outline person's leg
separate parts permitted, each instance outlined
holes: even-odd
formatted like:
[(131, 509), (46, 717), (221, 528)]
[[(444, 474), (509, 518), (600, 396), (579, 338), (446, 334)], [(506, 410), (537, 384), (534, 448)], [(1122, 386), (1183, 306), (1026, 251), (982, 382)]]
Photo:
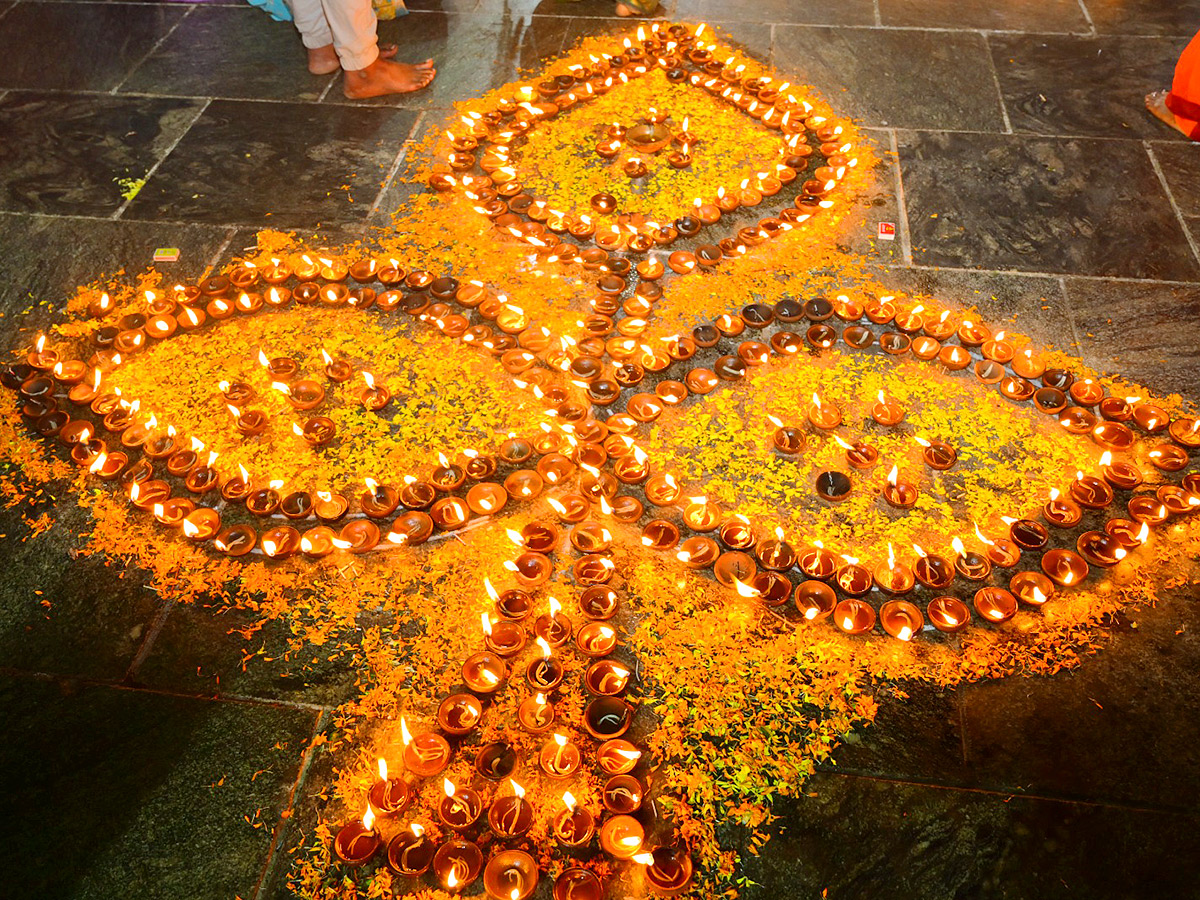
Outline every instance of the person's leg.
[(332, 73), (339, 68), (339, 62), (333, 47), (333, 36), (322, 5), (321, 0), (290, 0), (294, 23), (308, 52), (308, 66), (311, 73), (319, 75)]
[(321, 0), (333, 37), (333, 48), (345, 73), (344, 94), (351, 98), (363, 98), (419, 90), (432, 81), (435, 74), (431, 59), (416, 65), (392, 62), (389, 57), (395, 55), (395, 47), (380, 48), (377, 42), (377, 21), (370, 0)]
[(658, 7), (658, 0), (619, 0), (616, 4), (616, 14), (621, 17), (640, 16), (652, 14)]

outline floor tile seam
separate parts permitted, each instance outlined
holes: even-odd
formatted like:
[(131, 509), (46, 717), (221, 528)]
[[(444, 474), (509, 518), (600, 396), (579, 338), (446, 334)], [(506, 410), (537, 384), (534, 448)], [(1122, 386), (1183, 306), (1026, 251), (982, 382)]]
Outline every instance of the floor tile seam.
[(1066, 276), (1061, 276), (1057, 279), (1063, 302), (1063, 310), (1068, 322), (1073, 341), (1073, 345), (1077, 354), (1082, 354), (1082, 343), (1079, 330), (1074, 316), (1070, 292), (1066, 284)]
[[(1145, 144), (1148, 139), (1133, 137), (1100, 135), (1056, 134), (1015, 129), (1012, 133), (976, 129), (932, 128), (878, 125), (859, 123), (859, 127), (868, 130), (886, 131), (892, 129), (901, 132), (920, 134), (942, 134), (990, 136), (1025, 139), (1032, 138), (1071, 141), (1091, 141), (1118, 142)], [(1149, 139), (1157, 143), (1178, 144), (1182, 142), (1166, 139)]]
[(184, 12), (171, 26), (151, 47), (125, 74), (107, 93), (115, 95), (122, 85), (126, 83), (131, 76), (147, 62), (170, 37), (175, 31), (195, 10), (197, 6), (187, 6)]
[(876, 26), (881, 26), (883, 25), (880, 0), (873, 0), (873, 4), (874, 22)]
[(1085, 0), (1077, 0), (1077, 3), (1090, 29), (1090, 32), (1093, 36), (1098, 34), (1094, 21), (1084, 1)]
[(272, 885), (276, 862), (279, 858), (281, 841), (295, 819), (295, 808), (296, 800), (306, 781), (313, 762), (321, 733), (325, 726), (328, 715), (328, 711), (321, 711), (316, 716), (309, 740), (302, 756), (298, 772), (289, 791), (287, 799), (280, 811), (279, 818), (272, 832), (272, 837), (258, 879), (250, 896), (255, 900), (259, 900)]
[(226, 236), (220, 245), (210, 257), (206, 265), (203, 277), (206, 278), (210, 272), (218, 266), (223, 255), (231, 243), (238, 230), (236, 227), (230, 226), (226, 228)]
[(33, 671), (7, 666), (0, 666), (0, 676), (46, 682), (67, 681), (89, 687), (105, 688), (115, 691), (210, 703), (231, 703), (241, 705), (314, 712), (318, 711), (329, 712), (337, 707), (330, 705), (230, 693), (195, 693), (139, 684), (132, 684), (84, 676)]
[(1191, 250), (1195, 261), (1200, 267), (1200, 248), (1191, 233), (1186, 220), (1162, 169), (1156, 154), (1147, 141), (1142, 143), (1156, 175), (1164, 191)]
[(1194, 287), (1200, 286), (1200, 279), (1192, 281), (1146, 278), (1140, 278), (1129, 276), (1099, 275), (1052, 271), (1041, 272), (1033, 270), (973, 268), (919, 264), (908, 266), (886, 262), (880, 264), (891, 269), (909, 268), (915, 271), (921, 271), (1014, 276), (1052, 280), (1060, 278), (1117, 282), (1125, 284), (1139, 284), (1144, 285)]
[(897, 218), (899, 219), (901, 252), (905, 265), (909, 266), (913, 265), (911, 234), (908, 216), (906, 197), (903, 184), (898, 143), (895, 129), (888, 129), (891, 149), (894, 161), (894, 177), (897, 201)]
[(142, 179), (142, 188), (136, 193), (124, 200), (120, 207), (112, 214), (111, 219), (115, 221), (121, 219), (124, 213), (134, 201), (141, 190), (151, 181), (155, 174), (163, 163), (179, 145), (199, 120), (211, 104), (212, 100), (205, 100), (187, 125), (162, 155), (150, 168)]
[(7, 7), (0, 9), (0, 20), (3, 20), (4, 17), (22, 1), (18, 0)]
[(983, 33), (982, 37), (985, 49), (985, 55), (996, 92), (996, 96), (1004, 124), (1004, 133), (1013, 134), (1012, 124), (1004, 97), (993, 52), (992, 46), (987, 33)]
[(390, 167), (366, 218), (369, 222), (379, 209), (385, 195), (389, 189), (400, 167), (405, 160), (412, 141), (424, 119), (424, 111), (421, 110), (401, 145), (399, 152)]
[(1109, 809), (1152, 814), (1200, 818), (1200, 808), (1162, 804), (1143, 804), (1112, 800), (1102, 800), (1083, 798), (1070, 795), (957, 785), (931, 780), (880, 775), (840, 766), (821, 766), (816, 770), (822, 774), (849, 779), (856, 779), (890, 785), (928, 788), (936, 790), (1001, 798), (1006, 802), (1018, 799), (1102, 809)]
[(155, 643), (177, 603), (174, 599), (167, 598), (163, 600), (131, 661), (122, 679), (123, 683), (133, 683), (138, 670), (152, 651)]

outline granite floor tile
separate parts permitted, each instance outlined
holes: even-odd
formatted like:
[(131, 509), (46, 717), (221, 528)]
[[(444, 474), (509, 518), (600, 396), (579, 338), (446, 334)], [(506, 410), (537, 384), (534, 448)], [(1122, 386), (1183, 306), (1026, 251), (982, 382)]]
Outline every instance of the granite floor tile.
[(249, 7), (197, 8), (130, 76), (120, 88), (125, 92), (248, 99), (317, 100), (334, 76), (314, 76), (307, 71), (305, 50), (292, 23), (274, 21), (260, 10)]
[(546, 16), (472, 15), (429, 11), (417, 12), (379, 25), (379, 41), (396, 43), (400, 46), (399, 58), (410, 62), (433, 58), (438, 73), (433, 83), (420, 91), (367, 100), (348, 101), (344, 96), (341, 81), (336, 82), (324, 101), (328, 104), (351, 104), (372, 106), (396, 106), (416, 108), (449, 107), (454, 103), (472, 98), (517, 78), (520, 70), (540, 67), (543, 62), (559, 53), (572, 19)]
[[(21, 887), (14, 897), (86, 900), (125, 897), (202, 900), (251, 896), (265, 861), (272, 833), (316, 721), (311, 711), (184, 699), (99, 687), (14, 678), (0, 680), (0, 700), (5, 710), (5, 740), (0, 748), (0, 833), (8, 850), (5, 887)], [(53, 819), (53, 840), (30, 823)]]
[(902, 132), (898, 137), (915, 264), (1180, 280), (1200, 279), (1200, 270), (1141, 143), (1082, 139), (1032, 138), (1012, 135)]
[(1200, 808), (1200, 684), (1185, 675), (1200, 666), (1200, 603), (1190, 591), (1164, 591), (1156, 608), (1124, 612), (1108, 646), (1073, 671), (1050, 678), (1010, 678), (968, 686), (961, 690), (967, 766), (974, 785), (995, 790), (1032, 793), (1087, 801), (1197, 812)]
[(1098, 32), (1102, 34), (1163, 34), (1189, 37), (1195, 33), (1200, 22), (1200, 0), (1082, 0)]
[[(867, 132), (866, 139), (880, 161), (874, 173), (874, 180), (865, 192), (855, 200), (855, 208), (838, 224), (842, 232), (839, 245), (851, 252), (863, 254), (867, 258), (887, 264), (904, 262), (904, 238), (906, 225), (902, 220), (897, 197), (896, 174), (897, 164), (891, 151), (890, 136), (885, 132)], [(879, 236), (879, 226), (884, 223), (892, 226), (895, 232), (891, 240), (885, 240)]]
[(166, 619), (154, 643), (134, 675), (136, 684), (175, 692), (221, 696), (249, 696), (332, 706), (345, 702), (356, 694), (356, 669), (352, 655), (334, 656), (340, 643), (330, 642), (322, 646), (306, 644), (300, 649), (290, 648), (288, 623), (275, 619), (247, 639), (239, 632), (261, 621), (258, 615), (216, 605), (176, 605)]
[(106, 3), (35, 3), (20, 3), (0, 20), (0, 45), (6, 49), (0, 57), (0, 87), (106, 91), (117, 85), (136, 64), (189, 10), (182, 6)]
[[(0, 584), (0, 664), (7, 668), (116, 681), (123, 677), (164, 602), (157, 594), (147, 591), (141, 578), (114, 579), (100, 559), (87, 558), (72, 560), (68, 552), (73, 536), (88, 525), (74, 507), (62, 508), (43, 503), (33, 508), (22, 508), (0, 512), (0, 543), (5, 561), (5, 577)], [(58, 527), (36, 538), (30, 537), (30, 528), (21, 520), (22, 514), (34, 518), (45, 513), (55, 517)]]
[(934, 305), (977, 309), (983, 320), (996, 330), (1016, 330), (1031, 337), (1040, 344), (1067, 350), (1074, 339), (1071, 317), (1057, 278), (955, 269), (890, 267), (879, 275), (884, 284), (917, 297), (927, 298)]
[(710, 21), (717, 24), (735, 21), (742, 22), (817, 25), (875, 25), (874, 0), (845, 0), (845, 2), (831, 3), (820, 0), (759, 0), (752, 4), (729, 3), (722, 0), (681, 0), (677, 15), (701, 21)]
[(835, 900), (868, 897), (884, 900), (1027, 900), (1128, 900), (1135, 897), (1194, 898), (1192, 860), (1200, 853), (1200, 834), (1196, 817), (954, 790), (823, 773), (808, 782), (804, 796), (784, 804), (772, 838), (758, 856), (746, 856), (746, 874), (756, 884), (739, 895), (747, 900), (787, 897), (821, 897)]
[(1077, 0), (1008, 0), (998, 3), (987, 0), (878, 0), (882, 24), (888, 26), (900, 26), (980, 29), (1005, 31), (1090, 33), (1090, 26)]
[(200, 101), (43, 93), (11, 92), (0, 101), (0, 132), (5, 133), (7, 148), (0, 156), (0, 210), (102, 216), (116, 212), (150, 169), (185, 132), (202, 108)]
[(1192, 398), (1200, 396), (1200, 286), (1149, 285), (1088, 279), (1069, 279), (1066, 283), (1066, 292), (1081, 340), (1080, 353), (1085, 362), (1103, 371), (1119, 372), (1159, 393), (1180, 392)]
[(797, 26), (775, 26), (773, 63), (783, 74), (816, 87), (840, 113), (864, 120), (868, 125), (904, 128), (996, 131), (1003, 130), (1003, 118), (984, 38), (977, 33), (955, 33), (909, 30), (847, 29)]
[[(4, 259), (5, 275), (0, 281), (0, 309), (9, 315), (0, 320), (0, 333), (9, 334), (19, 328), (34, 330), (45, 326), (56, 309), (82, 285), (90, 283), (104, 274), (124, 269), (131, 278), (155, 264), (160, 271), (195, 276), (202, 272), (208, 261), (230, 235), (226, 228), (0, 213), (0, 258)], [(153, 253), (157, 247), (175, 247), (181, 250), (179, 262), (152, 264)], [(32, 311), (19, 317), (12, 315), (32, 307)], [(8, 346), (17, 344), (15, 335), (8, 337)]]
[(1144, 95), (1169, 83), (1177, 55), (1183, 46), (1179, 38), (1109, 37), (1085, 38), (1070, 36), (991, 35), (989, 39), (1002, 93), (1014, 132), (1134, 138), (1167, 138), (1167, 128), (1145, 110)]
[(133, 201), (125, 216), (132, 219), (168, 219), (290, 228), (361, 222), (367, 216), (402, 142), (412, 129), (417, 113), (408, 110), (233, 101), (214, 101)]
[(1200, 216), (1200, 144), (1182, 141), (1169, 143), (1154, 143), (1151, 147), (1151, 151), (1157, 160), (1177, 205), (1184, 216), (1191, 217)]

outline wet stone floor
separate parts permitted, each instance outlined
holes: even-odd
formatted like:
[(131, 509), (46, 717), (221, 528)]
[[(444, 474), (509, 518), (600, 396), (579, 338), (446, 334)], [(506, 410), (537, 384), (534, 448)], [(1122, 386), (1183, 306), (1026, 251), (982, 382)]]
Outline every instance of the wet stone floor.
[[(894, 243), (847, 239), (874, 254), (893, 284), (980, 306), (993, 320), (1020, 313), (1020, 327), (1102, 369), (1117, 369), (1158, 390), (1200, 397), (1200, 150), (1147, 116), (1142, 95), (1168, 84), (1176, 57), (1200, 24), (1200, 0), (664, 0), (666, 16), (723, 25), (733, 39), (864, 122), (887, 157), (865, 218), (897, 224)], [(616, 28), (609, 0), (410, 0), (411, 15), (380, 26), (407, 58), (435, 57), (439, 79), (423, 93), (363, 103), (343, 100), (338, 76), (309, 76), (295, 32), (240, 2), (0, 1), (0, 331), (7, 345), (46, 312), (18, 315), (37, 299), (56, 304), (76, 285), (123, 265), (139, 271), (157, 246), (181, 247), (180, 270), (196, 271), (242, 250), (265, 225), (353, 237), (385, 222), (406, 187), (391, 182), (414, 137), (453, 102), (501, 84), (582, 36)], [(310, 751), (335, 706), (353, 694), (353, 672), (320, 657), (280, 660), (282, 625), (245, 644), (233, 615), (173, 604), (93, 560), (71, 560), (65, 540), (23, 541), (26, 526), (12, 513), (0, 515), (0, 847), (0, 897), (223, 900), (283, 897), (280, 877), (297, 812), (327, 775)], [(1166, 602), (1115, 622), (1111, 647), (1070, 673), (1049, 679), (1014, 678), (945, 692), (909, 686), (907, 700), (884, 700), (877, 724), (849, 740), (808, 786), (809, 796), (782, 809), (774, 840), (750, 865), (753, 897), (1024, 898), (1200, 898), (1200, 597), (1177, 590)], [(146, 180), (131, 201), (129, 183)]]

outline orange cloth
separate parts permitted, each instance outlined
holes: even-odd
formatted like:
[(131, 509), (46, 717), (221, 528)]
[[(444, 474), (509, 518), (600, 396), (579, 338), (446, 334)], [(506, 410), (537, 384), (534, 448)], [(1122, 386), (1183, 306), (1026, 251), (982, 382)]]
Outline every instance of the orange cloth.
[(1166, 106), (1175, 115), (1178, 126), (1194, 140), (1200, 141), (1200, 33), (1196, 34), (1184, 50), (1176, 66), (1172, 88), (1166, 99)]

